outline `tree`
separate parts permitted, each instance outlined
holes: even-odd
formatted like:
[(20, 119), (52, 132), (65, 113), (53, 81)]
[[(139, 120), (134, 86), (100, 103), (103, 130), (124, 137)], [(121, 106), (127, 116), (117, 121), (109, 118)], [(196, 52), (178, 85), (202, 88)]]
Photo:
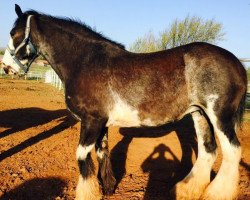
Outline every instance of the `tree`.
[(185, 19), (180, 21), (176, 19), (170, 26), (170, 28), (160, 33), (158, 37), (155, 36), (152, 31), (142, 37), (137, 39), (130, 47), (131, 51), (140, 53), (141, 52), (152, 52), (160, 50), (163, 50), (190, 43), (193, 42), (206, 42), (210, 43), (215, 44), (219, 41), (223, 40), (225, 35), (222, 31), (223, 28), (221, 23), (218, 23), (213, 20), (205, 20), (205, 22), (202, 18), (195, 16), (192, 17), (188, 16)]
[(139, 38), (134, 42), (130, 48), (130, 51), (137, 52), (154, 52), (158, 50), (159, 50), (158, 39), (157, 40), (153, 33), (154, 32), (150, 31), (142, 38)]

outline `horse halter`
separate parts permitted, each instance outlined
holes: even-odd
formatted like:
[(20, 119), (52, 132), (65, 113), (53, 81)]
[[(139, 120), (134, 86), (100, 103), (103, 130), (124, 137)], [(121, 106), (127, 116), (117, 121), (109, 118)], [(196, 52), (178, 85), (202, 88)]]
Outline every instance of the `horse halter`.
[[(31, 17), (34, 15), (29, 15), (27, 19), (25, 31), (25, 38), (23, 40), (16, 49), (11, 49), (11, 48), (8, 44), (7, 49), (15, 62), (24, 72), (26, 74), (28, 72), (29, 68), (33, 61), (37, 58), (38, 54), (38, 53), (35, 47), (31, 41), (30, 34), (30, 23)], [(26, 49), (29, 49), (29, 54), (33, 54), (34, 56), (26, 64), (22, 64), (20, 60), (16, 57), (16, 55), (21, 48), (26, 45)]]

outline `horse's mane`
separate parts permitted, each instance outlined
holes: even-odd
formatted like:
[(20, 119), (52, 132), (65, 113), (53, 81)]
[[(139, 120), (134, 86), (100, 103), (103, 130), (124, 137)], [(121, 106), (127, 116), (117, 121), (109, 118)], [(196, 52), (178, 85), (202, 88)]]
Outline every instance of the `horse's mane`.
[(94, 37), (99, 40), (103, 40), (113, 44), (114, 45), (115, 45), (122, 49), (125, 49), (125, 46), (122, 44), (114, 41), (104, 36), (100, 33), (99, 33), (94, 30), (89, 26), (82, 22), (78, 19), (74, 19), (67, 17), (57, 17), (46, 14), (33, 10), (29, 10), (24, 13), (24, 14), (28, 15), (32, 15), (41, 17), (45, 17), (51, 20), (60, 22), (60, 24), (66, 24), (64, 25), (70, 26), (74, 29), (81, 29), (86, 33), (91, 36)]

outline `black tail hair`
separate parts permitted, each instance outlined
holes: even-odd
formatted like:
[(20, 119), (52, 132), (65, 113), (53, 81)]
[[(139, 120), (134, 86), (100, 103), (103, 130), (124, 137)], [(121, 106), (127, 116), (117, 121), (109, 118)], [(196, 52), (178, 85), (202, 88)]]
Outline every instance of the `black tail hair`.
[(235, 114), (235, 123), (236, 127), (242, 129), (243, 116), (244, 114), (246, 101), (246, 97), (247, 91), (245, 91), (244, 95), (243, 95), (238, 108)]

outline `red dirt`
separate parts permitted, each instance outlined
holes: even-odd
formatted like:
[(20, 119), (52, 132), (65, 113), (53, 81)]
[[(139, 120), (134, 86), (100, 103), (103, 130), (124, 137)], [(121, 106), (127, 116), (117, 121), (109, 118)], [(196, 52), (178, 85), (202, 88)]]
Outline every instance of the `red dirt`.
[[(78, 169), (75, 154), (79, 136), (79, 124), (73, 119), (65, 108), (63, 93), (47, 84), (30, 81), (0, 79), (0, 90), (1, 94), (0, 101), (0, 200), (7, 199), (43, 200), (48, 199), (74, 199), (75, 191), (78, 175)], [(158, 134), (146, 130), (126, 129), (111, 128), (109, 132), (109, 143), (112, 154), (111, 155), (114, 171), (118, 181), (118, 185), (114, 195), (104, 198), (112, 200), (129, 199), (135, 200), (140, 199), (152, 200), (169, 199), (169, 191), (174, 184), (188, 173), (196, 157), (197, 147), (191, 120), (187, 117), (175, 126), (168, 126), (164, 133)], [(250, 148), (249, 144), (250, 138), (250, 122), (245, 122), (242, 131), (238, 133), (243, 149), (243, 154), (240, 166), (240, 190), (239, 199), (243, 200), (250, 199)], [(220, 163), (220, 156), (214, 167), (213, 178)]]

